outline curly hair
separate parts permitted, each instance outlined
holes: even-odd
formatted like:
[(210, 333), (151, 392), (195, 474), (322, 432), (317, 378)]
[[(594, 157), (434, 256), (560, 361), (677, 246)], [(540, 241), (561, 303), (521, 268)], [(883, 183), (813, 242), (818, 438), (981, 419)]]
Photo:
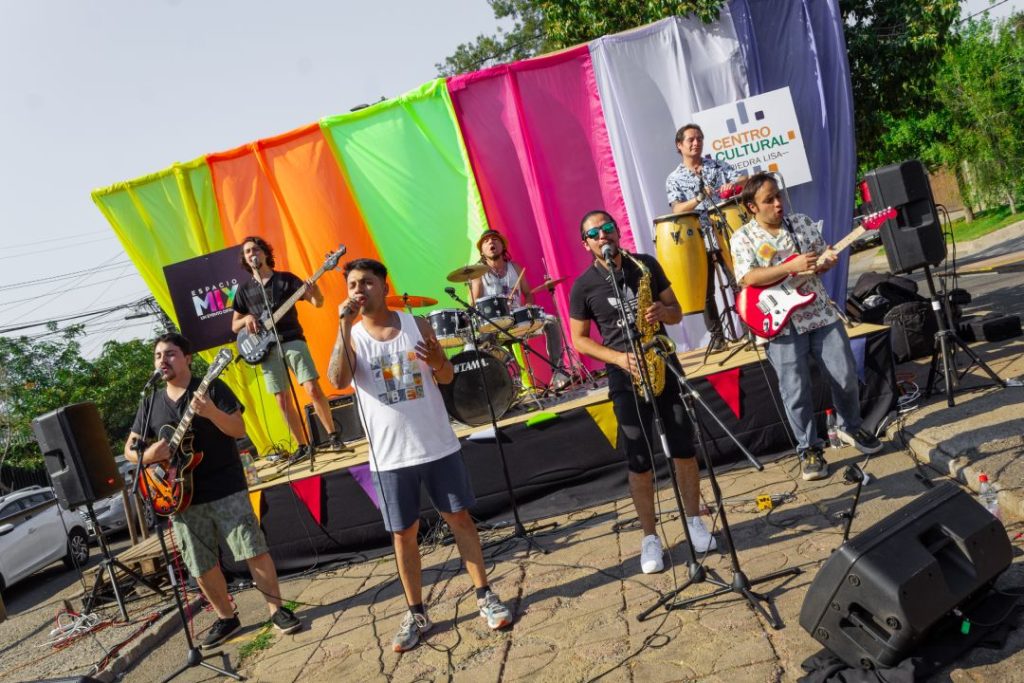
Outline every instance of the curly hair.
[(241, 243), (242, 248), (239, 253), (240, 265), (244, 270), (248, 271), (251, 267), (244, 255), (244, 247), (247, 242), (252, 242), (265, 253), (265, 263), (272, 269), (275, 265), (275, 261), (271, 245), (259, 236), (252, 235), (245, 238)]

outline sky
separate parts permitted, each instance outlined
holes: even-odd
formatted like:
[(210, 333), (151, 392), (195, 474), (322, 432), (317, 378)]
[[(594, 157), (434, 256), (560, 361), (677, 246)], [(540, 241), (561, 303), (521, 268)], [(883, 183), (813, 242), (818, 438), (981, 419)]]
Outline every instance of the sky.
[[(131, 302), (149, 294), (89, 193), (94, 189), (164, 169), (170, 165), (274, 135), (366, 103), (407, 92), (436, 76), (435, 64), (480, 33), (492, 33), (498, 24), (485, 0), (379, 0), (375, 2), (308, 0), (31, 0), (0, 0), (0, 147), (3, 151), (0, 179), (0, 329)], [(150, 335), (153, 319), (125, 320), (123, 310), (92, 323), (82, 348), (87, 356), (98, 354), (104, 341)], [(991, 11), (996, 18), (1024, 8), (1024, 0), (1005, 0)], [(990, 0), (966, 0), (963, 16), (987, 8)], [(38, 327), (11, 334), (37, 335), (46, 331)]]

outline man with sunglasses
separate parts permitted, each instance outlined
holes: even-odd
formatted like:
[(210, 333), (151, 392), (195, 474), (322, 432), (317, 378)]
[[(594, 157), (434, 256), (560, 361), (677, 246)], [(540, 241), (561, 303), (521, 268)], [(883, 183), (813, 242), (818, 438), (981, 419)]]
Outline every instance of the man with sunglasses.
[[(644, 311), (636, 310), (641, 271), (632, 261), (623, 258), (619, 246), (620, 234), (614, 219), (604, 210), (595, 210), (583, 216), (580, 229), (583, 246), (595, 260), (575, 281), (570, 296), (570, 330), (574, 346), (579, 353), (605, 362), (608, 370), (609, 394), (619, 426), (618, 442), (627, 460), (629, 488), (643, 533), (641, 548), (641, 567), (644, 574), (663, 570), (663, 547), (656, 532), (652, 467), (653, 455), (647, 444), (654, 440), (653, 411), (657, 409), (665, 425), (673, 464), (680, 487), (689, 531), (696, 553), (716, 549), (717, 543), (699, 518), (700, 498), (698, 465), (694, 457), (693, 428), (672, 379), (651, 406), (635, 391), (632, 376), (640, 373), (637, 357), (632, 351), (625, 325), (630, 325), (634, 339), (640, 336), (635, 327), (637, 316), (643, 315), (649, 323), (658, 323), (660, 333), (664, 334), (664, 324), (676, 324), (682, 319), (681, 309), (662, 268), (653, 257), (642, 254), (635, 255), (650, 271), (653, 303)], [(627, 320), (622, 320), (616, 291), (621, 293)], [(603, 341), (599, 342), (590, 335), (595, 322)]]
[[(742, 185), (743, 180), (732, 166), (725, 162), (703, 157), (703, 145), (704, 137), (701, 127), (689, 122), (677, 131), (675, 138), (676, 147), (682, 158), (680, 165), (670, 173), (666, 181), (666, 191), (669, 205), (673, 213), (699, 212), (698, 218), (705, 235), (713, 235), (707, 212), (713, 209), (720, 193), (728, 193), (735, 186)], [(709, 345), (714, 351), (725, 347), (725, 342), (721, 320), (717, 314), (714, 267), (708, 255), (708, 262), (704, 316), (705, 325), (710, 333)], [(719, 245), (726, 250), (728, 245)]]

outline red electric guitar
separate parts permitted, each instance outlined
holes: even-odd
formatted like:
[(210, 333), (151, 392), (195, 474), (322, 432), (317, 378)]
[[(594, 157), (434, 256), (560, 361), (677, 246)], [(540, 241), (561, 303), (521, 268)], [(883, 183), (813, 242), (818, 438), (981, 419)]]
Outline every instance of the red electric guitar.
[[(166, 439), (171, 456), (168, 461), (151, 464), (141, 468), (142, 476), (139, 482), (139, 488), (143, 496), (152, 502), (154, 511), (163, 517), (187, 509), (193, 495), (192, 472), (202, 461), (203, 453), (193, 451), (193, 436), (190, 428), (195, 414), (190, 404), (176, 428), (165, 424), (159, 431), (158, 438)], [(219, 351), (193, 396), (204, 396), (212, 382), (232, 360), (233, 354), (230, 349), (224, 348)]]
[[(757, 335), (763, 338), (770, 339), (778, 335), (795, 311), (813, 302), (816, 298), (815, 292), (804, 292), (801, 288), (814, 273), (795, 273), (786, 276), (775, 282), (764, 286), (746, 286), (739, 293), (736, 303), (737, 312), (742, 321)], [(864, 217), (860, 226), (827, 250), (837, 254), (851, 245), (856, 239), (869, 230), (875, 230), (884, 222), (896, 216), (896, 211), (892, 206)], [(783, 263), (797, 258), (798, 254), (792, 254)]]

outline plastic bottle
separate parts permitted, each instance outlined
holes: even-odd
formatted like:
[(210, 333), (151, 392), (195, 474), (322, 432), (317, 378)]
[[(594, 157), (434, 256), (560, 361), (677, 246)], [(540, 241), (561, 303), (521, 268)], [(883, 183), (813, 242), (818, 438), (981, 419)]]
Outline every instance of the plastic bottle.
[(1000, 515), (997, 492), (989, 481), (987, 474), (983, 473), (979, 475), (979, 490), (978, 499), (986, 509), (998, 519)]
[(261, 483), (261, 481), (256, 469), (253, 459), (250, 452), (247, 449), (240, 454), (243, 467), (248, 485), (252, 486)]
[(829, 444), (833, 448), (841, 448), (843, 444), (838, 434), (837, 417), (832, 409), (826, 409), (826, 416), (827, 432)]

